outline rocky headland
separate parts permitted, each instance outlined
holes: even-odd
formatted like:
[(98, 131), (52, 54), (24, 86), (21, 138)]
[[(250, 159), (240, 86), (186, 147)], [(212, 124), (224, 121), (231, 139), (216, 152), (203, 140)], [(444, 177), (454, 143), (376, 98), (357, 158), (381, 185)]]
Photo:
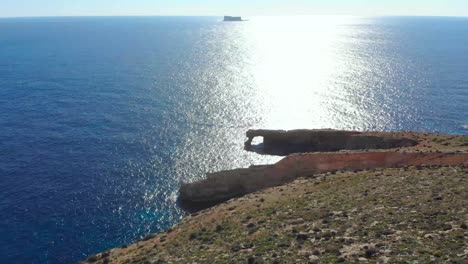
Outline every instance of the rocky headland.
[[(288, 131), (248, 130), (245, 147), (264, 154), (289, 153), (276, 164), (258, 166), (208, 174), (206, 179), (198, 182), (183, 184), (180, 190), (180, 201), (193, 212), (205, 208), (184, 218), (180, 224), (158, 234), (151, 234), (131, 245), (126, 245), (90, 257), (84, 262), (95, 263), (323, 263), (348, 262), (395, 263), (420, 261), (418, 263), (465, 263), (468, 256), (468, 210), (468, 136), (404, 132), (363, 132), (324, 130), (300, 130)], [(252, 138), (260, 135), (265, 140), (258, 146), (251, 146)]]
[(205, 180), (181, 185), (180, 191), (180, 199), (183, 205), (188, 208), (201, 208), (205, 205), (209, 206), (223, 201), (267, 188), (288, 183), (299, 177), (341, 170), (354, 171), (359, 170), (381, 168), (413, 166), (468, 165), (468, 153), (447, 149), (439, 148), (435, 151), (422, 150), (418, 145), (432, 147), (435, 142), (426, 143), (414, 134), (403, 133), (363, 132), (331, 130), (294, 130), (290, 131), (276, 130), (249, 130), (246, 134), (248, 139), (245, 145), (248, 150), (252, 147), (251, 143), (253, 138), (258, 136), (263, 137), (263, 142), (257, 150), (262, 149), (266, 152), (290, 154), (275, 164), (210, 173)]
[[(394, 133), (384, 133), (349, 131), (325, 129), (317, 130), (297, 129), (299, 130), (267, 130), (261, 129), (259, 130), (249, 130), (245, 133), (248, 139), (244, 144), (246, 150), (258, 152), (261, 154), (278, 155), (282, 156), (295, 153), (314, 152), (326, 152), (346, 150), (383, 149), (388, 149), (414, 146), (418, 144), (417, 140)], [(255, 137), (262, 137), (264, 142), (253, 147), (252, 142)]]

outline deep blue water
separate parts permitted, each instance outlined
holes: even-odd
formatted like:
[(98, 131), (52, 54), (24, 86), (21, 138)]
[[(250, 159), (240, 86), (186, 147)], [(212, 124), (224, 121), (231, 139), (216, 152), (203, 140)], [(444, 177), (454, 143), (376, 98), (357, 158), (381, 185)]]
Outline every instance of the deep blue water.
[(244, 132), (250, 128), (330, 128), (397, 131), (404, 130), (468, 134), (468, 18), (440, 18), (391, 17), (384, 18), (314, 17), (253, 18), (244, 23), (221, 23), (220, 18), (168, 17), (119, 17), (91, 18), (36, 18), (0, 19), (0, 263), (69, 263), (106, 249), (124, 244), (177, 223), (184, 214), (175, 203), (179, 182), (200, 179), (205, 172), (276, 161), (277, 157), (261, 156), (243, 151)]

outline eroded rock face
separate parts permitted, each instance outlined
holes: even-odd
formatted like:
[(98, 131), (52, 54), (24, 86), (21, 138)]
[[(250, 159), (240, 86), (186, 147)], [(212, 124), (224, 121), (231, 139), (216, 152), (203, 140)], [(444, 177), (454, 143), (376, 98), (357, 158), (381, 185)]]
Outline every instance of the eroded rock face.
[(195, 204), (210, 204), (217, 203), (270, 187), (277, 186), (290, 182), (298, 177), (340, 170), (362, 170), (380, 168), (411, 166), (439, 166), (446, 165), (451, 166), (468, 165), (468, 153), (464, 152), (453, 152), (445, 153), (382, 151), (381, 152), (325, 153), (315, 153), (293, 154), (270, 166), (256, 167), (226, 171), (209, 174), (207, 179), (195, 183), (183, 184), (180, 190), (180, 199), (182, 203)]
[(183, 184), (180, 188), (180, 199), (184, 208), (191, 210), (201, 209), (227, 200), (234, 197), (239, 197), (260, 189), (279, 185), (285, 182), (289, 182), (286, 179), (266, 176), (266, 173), (270, 171), (272, 166), (263, 166), (259, 167), (255, 167), (216, 172), (207, 174), (207, 179), (189, 184)]
[[(379, 136), (371, 135), (365, 132), (330, 130), (310, 130), (303, 129), (299, 130), (250, 130), (245, 133), (248, 139), (245, 143), (246, 150), (258, 152), (263, 154), (284, 155), (306, 152), (323, 152), (345, 150), (374, 149), (387, 149), (413, 146), (418, 143), (415, 139), (399, 138), (387, 136)], [(256, 137), (263, 137), (263, 143), (261, 147), (257, 146), (252, 146), (252, 140)]]

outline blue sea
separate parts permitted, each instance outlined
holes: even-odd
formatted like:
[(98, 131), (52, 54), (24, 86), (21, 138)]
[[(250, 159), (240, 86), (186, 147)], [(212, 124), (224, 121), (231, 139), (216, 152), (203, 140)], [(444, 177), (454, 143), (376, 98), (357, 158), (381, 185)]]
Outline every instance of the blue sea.
[(247, 22), (225, 23), (218, 17), (108, 17), (18, 18), (0, 19), (0, 263), (73, 263), (95, 253), (133, 241), (176, 224), (185, 214), (176, 204), (179, 182), (201, 179), (206, 172), (274, 162), (281, 157), (262, 156), (242, 150), (248, 128), (322, 128), (401, 131), (406, 130), (461, 134), (468, 135), (468, 18), (430, 17), (383, 17), (300, 16), (296, 17), (251, 17)]

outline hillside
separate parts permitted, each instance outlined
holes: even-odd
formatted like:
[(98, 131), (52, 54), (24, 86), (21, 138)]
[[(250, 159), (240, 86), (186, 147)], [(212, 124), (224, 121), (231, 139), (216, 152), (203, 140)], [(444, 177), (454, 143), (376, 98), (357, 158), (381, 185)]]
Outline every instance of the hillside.
[[(418, 261), (422, 263), (467, 263), (468, 253), (468, 168), (466, 160), (456, 166), (408, 166), (397, 168), (386, 168), (357, 171), (337, 171), (300, 177), (284, 185), (270, 188), (233, 199), (187, 217), (178, 225), (158, 234), (150, 235), (132, 245), (127, 245), (89, 257), (86, 262), (93, 263), (324, 263), (344, 262), (395, 263)], [(419, 146), (411, 147), (414, 151), (466, 151), (467, 136), (420, 134)]]

